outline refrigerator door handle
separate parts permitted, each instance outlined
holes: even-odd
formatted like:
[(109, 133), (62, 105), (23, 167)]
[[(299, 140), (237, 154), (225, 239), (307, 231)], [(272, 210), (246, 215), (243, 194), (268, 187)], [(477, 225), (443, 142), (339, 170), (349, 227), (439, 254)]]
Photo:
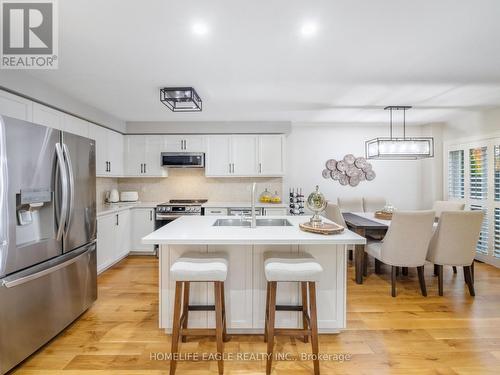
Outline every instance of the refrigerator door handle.
[(87, 247), (76, 254), (72, 254), (71, 258), (63, 262), (59, 263), (55, 265), (31, 274), (24, 276), (13, 278), (6, 278), (1, 282), (3, 287), (10, 288), (24, 284), (52, 273), (56, 271), (66, 267), (71, 264), (76, 262), (85, 254), (89, 251), (89, 247)]
[(57, 165), (59, 170), (59, 174), (61, 179), (62, 195), (61, 201), (62, 201), (60, 212), (58, 216), (58, 227), (57, 231), (56, 240), (61, 240), (63, 235), (65, 224), (67, 216), (68, 206), (68, 180), (64, 157), (61, 145), (57, 142), (56, 147)]
[(74, 214), (74, 198), (75, 194), (74, 181), (74, 175), (72, 163), (69, 151), (67, 145), (63, 143), (63, 154), (64, 154), (67, 166), (69, 187), (69, 204), (66, 223), (67, 230), (70, 226), (72, 218)]

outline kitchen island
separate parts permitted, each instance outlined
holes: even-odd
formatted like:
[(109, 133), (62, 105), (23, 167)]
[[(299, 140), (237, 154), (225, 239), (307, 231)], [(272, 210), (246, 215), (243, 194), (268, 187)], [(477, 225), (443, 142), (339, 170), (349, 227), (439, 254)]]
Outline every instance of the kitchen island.
[[(170, 266), (186, 251), (213, 252), (227, 252), (229, 264), (228, 277), (225, 283), (228, 333), (262, 333), (264, 328), (266, 289), (266, 282), (264, 274), (264, 252), (271, 250), (287, 253), (309, 252), (320, 262), (324, 270), (317, 286), (318, 322), (319, 333), (335, 333), (346, 327), (346, 251), (348, 245), (361, 245), (366, 243), (364, 238), (346, 229), (343, 233), (335, 235), (321, 235), (305, 232), (299, 229), (299, 224), (309, 220), (308, 216), (261, 217), (257, 223), (262, 225), (255, 228), (243, 226), (241, 220), (232, 216), (183, 216), (143, 238), (143, 243), (159, 245), (160, 300), (159, 305), (160, 328), (171, 331), (175, 283), (170, 276)], [(281, 305), (297, 305), (300, 300), (299, 283), (279, 283), (276, 302)], [(191, 283), (190, 304), (213, 304), (213, 286), (208, 283)], [(192, 312), (189, 317), (189, 327), (194, 328), (205, 328), (214, 326), (214, 312)], [(299, 313), (283, 311), (276, 315), (276, 327), (301, 327), (302, 317)], [(219, 226), (213, 224), (225, 224)]]

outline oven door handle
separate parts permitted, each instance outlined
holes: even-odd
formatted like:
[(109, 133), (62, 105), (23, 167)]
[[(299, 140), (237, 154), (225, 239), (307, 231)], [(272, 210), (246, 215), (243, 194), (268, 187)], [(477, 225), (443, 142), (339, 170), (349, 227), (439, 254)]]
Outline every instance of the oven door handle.
[(166, 220), (175, 219), (180, 217), (183, 215), (170, 215), (160, 214), (156, 214), (156, 220)]

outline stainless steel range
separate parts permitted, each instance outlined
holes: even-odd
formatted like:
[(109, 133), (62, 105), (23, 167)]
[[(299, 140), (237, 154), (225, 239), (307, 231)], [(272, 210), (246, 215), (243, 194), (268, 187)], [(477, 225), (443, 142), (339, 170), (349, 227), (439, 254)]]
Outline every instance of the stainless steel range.
[(187, 215), (203, 215), (203, 210), (202, 205), (208, 201), (205, 199), (195, 199), (177, 200), (173, 199), (168, 202), (161, 204), (156, 207), (155, 214), (155, 230), (182, 216)]

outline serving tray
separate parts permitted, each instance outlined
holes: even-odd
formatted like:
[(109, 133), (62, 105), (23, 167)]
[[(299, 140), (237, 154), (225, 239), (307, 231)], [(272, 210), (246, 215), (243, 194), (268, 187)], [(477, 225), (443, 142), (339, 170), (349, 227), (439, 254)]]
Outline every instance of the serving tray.
[(301, 230), (313, 233), (325, 235), (339, 234), (343, 232), (345, 228), (344, 227), (334, 223), (323, 223), (319, 226), (314, 226), (309, 222), (305, 222), (307, 223), (300, 223), (299, 226)]

